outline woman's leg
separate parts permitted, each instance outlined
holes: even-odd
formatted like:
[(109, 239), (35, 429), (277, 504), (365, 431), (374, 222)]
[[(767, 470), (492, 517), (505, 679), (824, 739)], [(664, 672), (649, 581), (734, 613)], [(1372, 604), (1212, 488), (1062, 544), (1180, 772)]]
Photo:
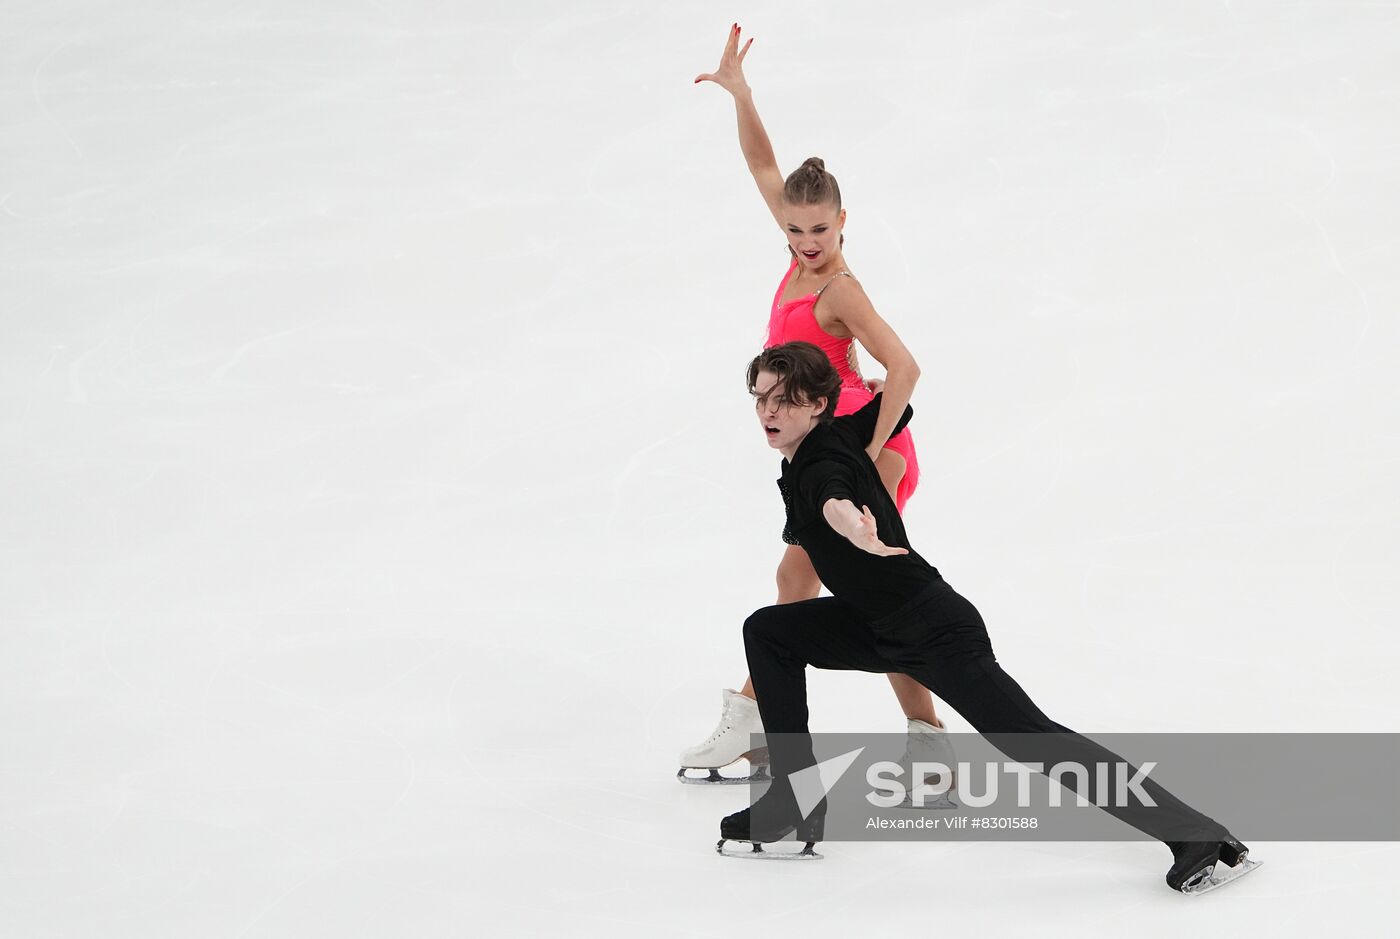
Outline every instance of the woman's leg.
[(901, 454), (889, 448), (881, 449), (875, 465), (883, 484), (891, 499), (897, 501), (898, 487), (905, 474), (907, 467), (907, 462)]
[[(887, 677), (905, 715), (908, 719), (924, 721), (935, 727), (943, 726), (936, 715), (932, 697), (927, 688), (906, 674), (890, 673)], [(896, 494), (906, 469), (906, 461), (902, 455), (890, 449), (882, 449), (875, 463), (883, 484), (892, 499), (896, 499)]]
[(777, 570), (776, 579), (778, 591), (776, 603), (780, 605), (816, 598), (820, 592), (822, 584), (805, 550), (798, 545), (787, 545)]

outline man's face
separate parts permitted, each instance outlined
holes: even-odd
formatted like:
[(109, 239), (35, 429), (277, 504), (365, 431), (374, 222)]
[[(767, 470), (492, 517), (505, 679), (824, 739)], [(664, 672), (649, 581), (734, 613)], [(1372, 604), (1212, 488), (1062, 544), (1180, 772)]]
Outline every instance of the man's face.
[(815, 403), (798, 404), (793, 402), (786, 396), (785, 383), (778, 374), (767, 371), (759, 371), (753, 391), (756, 414), (770, 447), (779, 450), (790, 457), (805, 437), (818, 422), (818, 415), (824, 410), (825, 400), (819, 397)]

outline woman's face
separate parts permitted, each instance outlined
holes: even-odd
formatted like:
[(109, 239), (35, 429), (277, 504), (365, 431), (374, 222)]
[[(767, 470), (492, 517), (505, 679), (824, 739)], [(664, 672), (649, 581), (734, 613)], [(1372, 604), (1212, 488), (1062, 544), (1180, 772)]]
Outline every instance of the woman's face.
[(817, 269), (839, 253), (841, 230), (844, 224), (845, 211), (830, 203), (797, 205), (784, 204), (784, 225), (790, 245), (801, 263), (810, 269)]

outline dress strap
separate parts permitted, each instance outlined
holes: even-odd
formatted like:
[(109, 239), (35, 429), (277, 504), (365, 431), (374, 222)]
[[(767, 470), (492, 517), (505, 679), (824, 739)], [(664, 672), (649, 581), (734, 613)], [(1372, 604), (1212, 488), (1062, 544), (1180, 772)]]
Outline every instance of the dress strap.
[(848, 270), (843, 269), (833, 276), (815, 292), (814, 296), (819, 297), (826, 288), (840, 276), (854, 277)]

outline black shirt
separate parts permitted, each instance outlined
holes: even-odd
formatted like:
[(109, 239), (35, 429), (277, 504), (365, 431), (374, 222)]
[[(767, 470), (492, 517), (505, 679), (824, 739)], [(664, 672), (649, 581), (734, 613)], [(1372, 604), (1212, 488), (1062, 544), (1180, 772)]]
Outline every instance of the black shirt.
[[(936, 570), (912, 549), (897, 509), (865, 451), (873, 436), (883, 395), (878, 395), (858, 411), (815, 426), (800, 444), (791, 461), (784, 459), (778, 484), (788, 511), (783, 540), (804, 547), (826, 589), (869, 619), (878, 619), (898, 610), (941, 577)], [(908, 549), (910, 554), (884, 557), (864, 552), (830, 527), (821, 508), (832, 498), (850, 500), (858, 510), (867, 505), (876, 519), (878, 536), (886, 545)], [(913, 408), (908, 406), (891, 435), (899, 433), (913, 417)]]

